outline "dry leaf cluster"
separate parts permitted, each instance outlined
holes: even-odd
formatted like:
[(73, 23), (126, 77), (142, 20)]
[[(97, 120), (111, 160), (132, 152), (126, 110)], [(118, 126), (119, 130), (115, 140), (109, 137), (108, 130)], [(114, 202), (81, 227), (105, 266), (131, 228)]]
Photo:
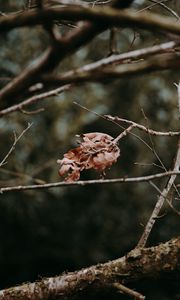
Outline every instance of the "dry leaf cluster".
[(88, 133), (80, 135), (81, 141), (79, 147), (70, 150), (64, 154), (64, 158), (62, 160), (58, 160), (57, 163), (60, 164), (59, 175), (64, 176), (66, 181), (75, 181), (79, 180), (80, 176), (80, 172), (86, 169), (94, 169), (104, 173), (106, 168), (110, 168), (112, 164), (116, 162), (118, 157), (120, 156), (120, 150), (113, 138), (113, 137), (107, 134), (96, 132)]

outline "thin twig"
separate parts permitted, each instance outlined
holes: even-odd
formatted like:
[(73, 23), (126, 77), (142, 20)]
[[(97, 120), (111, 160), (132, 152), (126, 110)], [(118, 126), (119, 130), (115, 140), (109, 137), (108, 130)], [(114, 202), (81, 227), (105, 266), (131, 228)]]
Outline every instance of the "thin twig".
[(123, 293), (129, 295), (129, 296), (134, 298), (135, 299), (140, 300), (144, 300), (145, 298), (145, 296), (144, 296), (138, 292), (135, 291), (127, 287), (120, 283), (114, 283), (113, 286), (117, 289), (118, 289), (120, 293)]
[(113, 117), (110, 115), (104, 115), (105, 118), (109, 120), (112, 120), (118, 122), (116, 121), (122, 122), (133, 125), (134, 128), (137, 128), (150, 134), (150, 135), (159, 136), (180, 136), (180, 131), (176, 132), (171, 131), (167, 132), (162, 132), (153, 130), (146, 127), (142, 125), (132, 121), (125, 119), (117, 117), (118, 116)]
[[(168, 198), (167, 196), (165, 199), (165, 200), (173, 211), (177, 214), (180, 215), (180, 212), (174, 208), (174, 207), (171, 202)], [(156, 186), (156, 184), (151, 181), (150, 182), (151, 186), (153, 186), (156, 190), (156, 192), (157, 190), (159, 194), (162, 195), (162, 191)], [(156, 218), (156, 219), (159, 218), (159, 214)]]
[[(114, 117), (110, 116), (112, 118), (107, 118), (106, 115), (102, 115), (96, 112), (91, 110), (80, 104), (75, 101), (73, 103), (76, 105), (89, 112), (92, 113), (98, 117), (103, 118), (101, 119), (107, 120), (111, 122), (116, 125), (122, 129), (126, 130), (126, 128), (120, 124), (119, 125), (118, 121), (113, 120), (113, 118)], [(136, 138), (140, 141), (151, 151), (153, 151), (153, 149), (146, 141), (136, 134), (132, 132), (131, 133), (131, 128), (128, 132), (128, 133)], [(126, 120), (128, 124), (129, 121), (131, 125), (131, 121), (127, 120)], [(126, 119), (121, 119), (124, 120)], [(167, 171), (166, 169), (165, 171)], [(164, 167), (163, 168), (164, 170)]]
[(161, 6), (162, 7), (175, 17), (176, 17), (177, 20), (180, 20), (180, 16), (173, 10), (163, 3), (164, 1), (159, 2), (155, 0), (149, 0), (149, 1)]
[[(166, 172), (168, 171), (162, 160), (158, 154), (155, 148), (153, 140), (151, 134), (148, 132), (149, 139), (151, 143), (152, 147), (153, 154), (155, 155), (156, 159), (157, 159), (164, 170)], [(147, 128), (149, 129), (149, 121), (143, 109), (141, 109), (142, 112), (147, 124)], [(173, 186), (178, 194), (180, 198), (180, 195), (174, 183)]]
[(44, 108), (40, 108), (32, 111), (28, 111), (23, 109), (19, 110), (24, 114), (29, 115), (33, 115), (38, 114), (45, 111), (45, 109)]
[[(164, 203), (166, 200), (172, 187), (173, 187), (176, 176), (174, 173), (170, 178), (166, 186), (159, 197), (151, 215), (146, 225), (143, 233), (137, 245), (137, 247), (139, 247), (141, 248), (145, 246), (149, 236), (155, 223), (158, 216)], [(179, 144), (178, 150), (179, 162), (180, 160), (180, 146)], [(174, 168), (174, 172), (175, 170), (177, 168)], [(179, 165), (178, 168), (179, 170)]]
[(0, 167), (8, 162), (7, 161), (8, 158), (14, 150), (17, 143), (21, 138), (29, 129), (32, 125), (32, 123), (28, 123), (28, 126), (23, 130), (19, 136), (18, 137), (14, 131), (14, 141), (10, 149), (6, 155), (0, 163)]
[[(174, 174), (172, 174), (169, 179), (166, 185), (161, 194), (158, 198), (157, 202), (151, 215), (146, 225), (143, 233), (137, 245), (137, 247), (144, 247), (146, 244), (148, 238), (159, 214), (164, 203), (168, 197), (169, 194), (171, 190), (174, 185), (175, 180), (177, 176)], [(180, 167), (180, 137), (178, 140), (176, 156), (173, 169), (174, 172), (179, 171)], [(180, 84), (179, 82), (178, 89), (178, 106), (180, 107), (179, 105), (180, 101), (180, 90), (179, 86)], [(180, 110), (179, 113), (180, 115)]]
[(141, 9), (136, 12), (138, 13), (143, 12), (147, 10), (149, 10), (154, 7), (158, 5), (159, 4), (164, 3), (162, 2), (166, 2), (169, 0), (160, 0), (162, 1), (156, 2)]
[(33, 96), (25, 100), (24, 101), (9, 107), (5, 109), (0, 111), (0, 117), (1, 117), (8, 114), (16, 111), (20, 111), (23, 112), (23, 108), (29, 105), (31, 105), (47, 98), (52, 96), (56, 96), (65, 91), (69, 89), (71, 85), (67, 85), (60, 87), (56, 89), (50, 90), (52, 91), (45, 92), (38, 95)]
[(113, 140), (113, 143), (116, 143), (130, 132), (134, 127), (133, 123), (132, 125), (131, 125), (127, 128), (121, 133)]
[[(9, 180), (7, 180), (8, 182), (11, 181), (14, 183), (17, 178), (21, 178), (21, 180), (25, 181), (30, 180), (30, 181), (35, 183), (38, 184), (45, 184), (46, 182), (40, 178), (35, 177), (36, 175), (36, 173), (38, 174), (38, 172), (34, 172), (31, 173), (31, 175), (24, 173), (19, 172), (7, 169), (8, 168), (2, 168), (1, 166), (0, 171), (0, 173), (9, 174), (7, 175), (15, 176), (16, 178)], [(44, 169), (48, 168), (47, 164), (42, 166), (42, 169)], [(51, 164), (52, 166), (52, 162), (51, 160)], [(8, 184), (5, 185), (7, 186), (10, 184), (6, 185)], [(2, 182), (4, 182), (3, 179)], [(22, 182), (19, 183), (22, 184)]]
[(72, 186), (82, 186), (98, 184), (102, 184), (129, 183), (133, 183), (148, 182), (154, 180), (172, 175), (180, 175), (180, 171), (173, 172), (169, 171), (171, 172), (158, 173), (153, 175), (138, 177), (127, 178), (127, 177), (111, 179), (106, 179), (90, 180), (71, 182), (67, 182), (65, 181), (52, 183), (37, 185), (23, 185), (7, 187), (1, 187), (0, 189), (0, 193), (15, 191), (33, 190), (36, 189), (45, 189), (61, 187)]

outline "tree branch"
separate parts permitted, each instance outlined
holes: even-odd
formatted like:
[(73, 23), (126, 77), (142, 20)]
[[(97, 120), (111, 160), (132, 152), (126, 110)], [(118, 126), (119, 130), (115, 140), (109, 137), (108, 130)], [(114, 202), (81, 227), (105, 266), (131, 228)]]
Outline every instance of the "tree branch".
[(0, 19), (0, 32), (4, 32), (18, 27), (38, 25), (50, 22), (54, 20), (63, 20), (74, 21), (87, 20), (96, 24), (96, 25), (104, 23), (105, 28), (109, 27), (118, 26), (123, 27), (136, 26), (139, 28), (147, 29), (152, 31), (153, 29), (169, 32), (180, 35), (180, 21), (174, 21), (174, 19), (169, 17), (164, 17), (157, 14), (145, 12), (138, 13), (132, 10), (126, 10), (120, 11), (109, 7), (93, 8), (73, 6), (67, 6), (69, 7), (55, 8), (45, 8), (42, 10), (36, 10), (26, 11), (19, 15), (20, 14), (15, 15), (3, 16)]
[[(143, 233), (137, 245), (137, 247), (143, 247), (145, 246), (152, 229), (163, 206), (172, 188), (173, 188), (176, 177), (176, 175), (174, 174), (172, 174), (169, 179), (167, 183), (162, 192), (158, 198), (157, 202), (149, 219), (146, 225)], [(179, 171), (180, 167), (180, 138), (178, 138), (177, 149), (175, 160), (173, 164), (174, 164), (173, 169), (174, 172)], [(180, 102), (180, 83), (179, 81), (178, 90), (178, 105)], [(180, 109), (179, 111), (179, 116), (180, 114)], [(179, 104), (178, 107), (180, 108)]]
[(8, 152), (0, 163), (0, 167), (1, 167), (8, 162), (7, 161), (8, 158), (15, 149), (15, 147), (18, 142), (21, 138), (29, 129), (32, 125), (32, 123), (28, 123), (28, 126), (23, 130), (19, 136), (18, 137), (14, 131), (14, 141), (11, 147)]
[(126, 284), (133, 282), (137, 282), (146, 279), (150, 280), (164, 275), (165, 276), (171, 272), (171, 279), (173, 274), (175, 277), (179, 277), (180, 265), (180, 236), (179, 238), (175, 238), (163, 244), (150, 248), (134, 249), (125, 256), (113, 261), (106, 263), (97, 265), (71, 273), (64, 274), (56, 277), (43, 279), (38, 282), (24, 284), (16, 287), (0, 291), (0, 300), (26, 300), (30, 299), (37, 300), (42, 300), (69, 299), (76, 294), (76, 297), (81, 295), (89, 289), (97, 290), (107, 288), (113, 286), (115, 283)]
[[(131, 59), (136, 59), (141, 58), (141, 59), (147, 56), (152, 54), (164, 52), (168, 50), (171, 50), (180, 43), (180, 42), (176, 41), (169, 42), (154, 46), (125, 53), (117, 55), (113, 55), (104, 59), (98, 61), (84, 66), (80, 68), (67, 72), (63, 75), (59, 77), (49, 74), (45, 76), (41, 76), (43, 81), (45, 85), (49, 84), (56, 84), (60, 85), (64, 82), (79, 82), (89, 80), (93, 80), (97, 81), (96, 76), (97, 72), (101, 74), (101, 81), (103, 78), (103, 68), (115, 64)], [(0, 111), (0, 117), (1, 117), (15, 111), (20, 110), (25, 107), (46, 98), (54, 95), (67, 89), (68, 89), (68, 86), (63, 86), (53, 90), (37, 95), (31, 97), (17, 104), (11, 106), (5, 109)], [(125, 76), (129, 72), (129, 68), (130, 64), (126, 65), (127, 64), (123, 65), (123, 66), (124, 70), (121, 75), (116, 74), (117, 77)], [(135, 67), (138, 73), (139, 71), (139, 64), (135, 64)], [(128, 66), (126, 70), (124, 66)]]
[(126, 64), (122, 64), (118, 66), (110, 66), (102, 68), (86, 69), (86, 65), (82, 68), (76, 69), (77, 70), (67, 72), (59, 76), (48, 75), (43, 77), (43, 80), (46, 84), (49, 83), (57, 85), (62, 85), (71, 83), (92, 82), (101, 82), (118, 78), (121, 78), (127, 76), (131, 76), (150, 73), (156, 71), (172, 69), (176, 69), (180, 67), (180, 55), (177, 53), (170, 53), (166, 54), (157, 55), (153, 57), (146, 60), (133, 63)]
[[(78, 74), (76, 73), (81, 73), (89, 71), (90, 72), (95, 71), (95, 73), (98, 69), (113, 65), (116, 65), (126, 61), (131, 62), (134, 60), (140, 59), (144, 59), (145, 57), (153, 55), (153, 54), (164, 53), (171, 50), (171, 51), (180, 44), (180, 41), (171, 41), (169, 42), (168, 42), (153, 46), (145, 48), (127, 52), (120, 54), (114, 54), (108, 57), (104, 58), (92, 63), (88, 64), (82, 67), (71, 70), (65, 73), (64, 76), (72, 76)], [(47, 79), (48, 81), (48, 76)]]
[(113, 286), (114, 287), (121, 293), (123, 293), (129, 295), (131, 297), (133, 297), (133, 299), (140, 300), (144, 300), (145, 298), (145, 296), (144, 296), (138, 292), (133, 290), (129, 288), (128, 288), (122, 284), (120, 283), (114, 283)]
[[(66, 8), (56, 9), (48, 8), (43, 10), (27, 11), (20, 15), (14, 15), (0, 18), (0, 30), (5, 31), (14, 28), (15, 26), (34, 25), (34, 22), (42, 22), (41, 15), (47, 23), (60, 16), (64, 18), (68, 18), (77, 20), (88, 19), (95, 23), (93, 23), (86, 21), (79, 27), (71, 31), (65, 36), (55, 41), (52, 48), (51, 46), (39, 59), (3, 88), (0, 93), (0, 97), (1, 101), (17, 95), (36, 82), (40, 79), (39, 76), (53, 70), (63, 59), (64, 57), (73, 52), (83, 45), (87, 43), (99, 33), (108, 28), (108, 26), (136, 26), (140, 28), (152, 30), (165, 30), (173, 33), (180, 34), (180, 22), (174, 22), (174, 20), (152, 14), (138, 14), (128, 10), (121, 12), (118, 10), (107, 8), (100, 9), (94, 8), (64, 7)], [(136, 69), (136, 66), (131, 66), (130, 71), (126, 68), (122, 70), (109, 70), (104, 74), (97, 74), (96, 80), (100, 80), (109, 76), (116, 77), (123, 73), (130, 74), (148, 70), (153, 70), (157, 68), (159, 70), (177, 66), (179, 59), (175, 56), (170, 58), (169, 62), (164, 61), (159, 64), (159, 59), (155, 62), (149, 62), (144, 65), (137, 65), (141, 67)], [(61, 78), (61, 82), (63, 80), (80, 81), (91, 80), (92, 76), (91, 74), (80, 74), (80, 78)], [(133, 1), (126, 1), (127, 5), (132, 2)], [(126, 3), (121, 1), (120, 1), (120, 3)]]
[(180, 171), (173, 172), (169, 172), (159, 173), (152, 175), (145, 176), (139, 177), (125, 178), (127, 177), (122, 178), (108, 179), (88, 180), (81, 180), (73, 182), (67, 182), (65, 181), (52, 183), (35, 185), (23, 185), (7, 187), (1, 187), (0, 189), (0, 193), (16, 191), (21, 191), (37, 189), (47, 189), (60, 187), (71, 186), (81, 186), (98, 184), (102, 184), (129, 183), (149, 182), (150, 181), (165, 177), (172, 175), (180, 175)]
[[(68, 55), (74, 52), (82, 46), (86, 44), (90, 41), (99, 33), (103, 31), (107, 28), (107, 24), (103, 23), (99, 23), (98, 24), (87, 21), (81, 24), (80, 26), (67, 33), (66, 35), (55, 40), (51, 40), (52, 44), (39, 58), (35, 63), (27, 68), (18, 76), (4, 87), (0, 92), (0, 101), (6, 100), (13, 96), (14, 97), (23, 92), (29, 87), (40, 79), (40, 75), (49, 71), (53, 71), (62, 60)], [(126, 0), (126, 2), (119, 0), (120, 1), (114, 0), (112, 4), (114, 8), (121, 8), (128, 7), (134, 0)], [(6, 30), (6, 19), (2, 20), (0, 17), (0, 24), (1, 22), (0, 30)], [(52, 21), (47, 17), (43, 25), (45, 25)], [(24, 14), (31, 14), (33, 11), (27, 11), (22, 14), (21, 16), (24, 16)], [(35, 10), (35, 14), (38, 13), (44, 12), (44, 10)], [(19, 19), (20, 15), (16, 15), (17, 19)], [(48, 11), (48, 15), (51, 15), (50, 11)], [(36, 14), (35, 20), (37, 16)]]
[(115, 116), (116, 117), (114, 117), (110, 115), (104, 115), (103, 117), (108, 120), (112, 121), (119, 122), (127, 124), (129, 124), (133, 125), (133, 128), (137, 128), (151, 135), (158, 136), (180, 136), (180, 131), (178, 132), (168, 131), (170, 132), (162, 132), (153, 130), (142, 125), (132, 121)]
[(35, 95), (19, 103), (9, 107), (5, 109), (0, 111), (0, 117), (2, 117), (13, 112), (18, 111), (22, 111), (23, 108), (29, 105), (31, 105), (35, 103), (37, 103), (42, 100), (43, 100), (52, 96), (56, 96), (65, 91), (69, 90), (70, 86), (71, 85), (67, 85), (54, 89), (50, 91), (42, 93), (38, 95)]

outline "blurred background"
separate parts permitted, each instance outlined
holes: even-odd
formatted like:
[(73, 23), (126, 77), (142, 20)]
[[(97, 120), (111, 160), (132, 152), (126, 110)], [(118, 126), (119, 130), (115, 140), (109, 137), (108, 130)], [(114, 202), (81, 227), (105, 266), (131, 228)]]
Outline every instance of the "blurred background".
[[(28, 281), (33, 281), (43, 277), (54, 276), (66, 271), (72, 271), (94, 264), (118, 258), (126, 253), (136, 245), (146, 223), (157, 200), (157, 193), (148, 183), (60, 188), (42, 191), (14, 192), (0, 195), (0, 289), (5, 288)], [(147, 126), (147, 120), (144, 115), (148, 118), (148, 126), (159, 131), (179, 130), (177, 102), (177, 89), (174, 84), (179, 82), (180, 72), (174, 70), (133, 77), (97, 84), (85, 83), (57, 96), (27, 108), (26, 112), (14, 113), (0, 119), (0, 136), (1, 142), (0, 161), (4, 158), (13, 142), (13, 130), (18, 134), (24, 130), (28, 122), (34, 123), (29, 131), (21, 138), (7, 164), (0, 168), (0, 186), (24, 185), (59, 181), (57, 159), (62, 158), (64, 153), (76, 145), (76, 134), (98, 131), (106, 133), (116, 137), (123, 129), (75, 105), (72, 101), (76, 101), (99, 114), (109, 114), (134, 121)], [(116, 164), (107, 173), (107, 179), (125, 176), (141, 176), (163, 171), (162, 164), (167, 170), (171, 167), (176, 151), (177, 138), (161, 137), (150, 137), (142, 132), (134, 130), (141, 140), (131, 134), (120, 141), (121, 156)], [(15, 29), (1, 36), (0, 67), (0, 82), (1, 88), (39, 56), (49, 43), (48, 36), (41, 27)], [(109, 30), (95, 38), (92, 42), (64, 60), (57, 72), (74, 68), (107, 56), (109, 52)], [(117, 49), (119, 53), (168, 41), (166, 36), (141, 30), (117, 29)], [(162, 212), (162, 217), (158, 219), (149, 240), (148, 245), (154, 245), (172, 238), (179, 234), (180, 219), (168, 206)], [(146, 295), (148, 299), (180, 299), (180, 289), (177, 282), (170, 280), (166, 286), (165, 281), (143, 282), (139, 284), (138, 290)], [(26, 1), (0, 0), (1, 14), (22, 10), (26, 8)], [(106, 292), (106, 294), (90, 295), (94, 299), (126, 299), (125, 296)], [(99, 174), (92, 170), (82, 173), (81, 179), (99, 179)], [(151, 4), (151, 1), (135, 1), (134, 8), (139, 9)], [(161, 7), (153, 6), (151, 10), (167, 15), (171, 14)], [(156, 183), (161, 190), (165, 184), (166, 178)], [(36, 114), (28, 113), (43, 107), (43, 112)], [(66, 32), (69, 28), (59, 25), (60, 32)], [(172, 1), (165, 1), (168, 6), (174, 5)], [(175, 200), (174, 205), (177, 209), (180, 203)]]

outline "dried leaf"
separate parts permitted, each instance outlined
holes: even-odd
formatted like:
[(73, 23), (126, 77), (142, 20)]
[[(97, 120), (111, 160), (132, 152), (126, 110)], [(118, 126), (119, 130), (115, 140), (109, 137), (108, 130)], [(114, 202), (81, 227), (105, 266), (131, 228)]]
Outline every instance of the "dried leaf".
[(62, 160), (58, 160), (57, 163), (60, 164), (59, 175), (62, 176), (66, 176), (65, 179), (67, 181), (75, 181), (79, 180), (80, 176), (80, 172), (86, 169), (90, 169), (92, 168), (100, 172), (104, 172), (105, 168), (110, 168), (112, 164), (116, 162), (118, 157), (120, 156), (120, 149), (114, 141), (113, 137), (107, 134), (96, 132), (92, 132), (94, 133), (89, 133), (83, 134), (79, 136), (82, 140), (79, 147), (72, 149), (64, 154), (64, 158)]

